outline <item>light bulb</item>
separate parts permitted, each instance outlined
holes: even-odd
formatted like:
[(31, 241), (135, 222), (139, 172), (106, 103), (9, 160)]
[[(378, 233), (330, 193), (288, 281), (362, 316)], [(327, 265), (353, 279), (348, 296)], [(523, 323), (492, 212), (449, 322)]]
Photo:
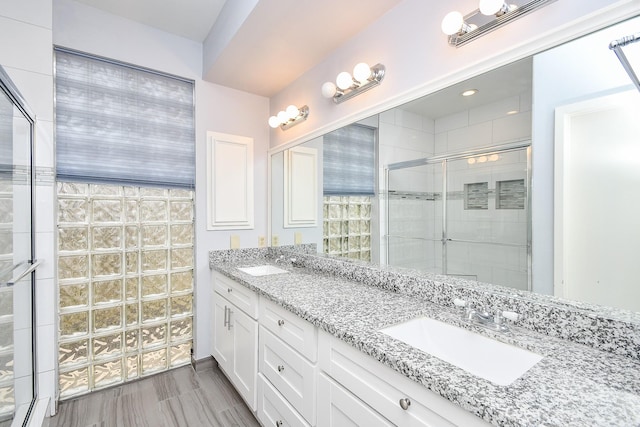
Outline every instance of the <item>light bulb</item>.
[(468, 164), (474, 164), (476, 163), (476, 159), (474, 158), (470, 158), (468, 159), (467, 160)]
[(487, 157), (485, 156), (480, 156), (477, 160), (478, 163), (485, 163), (487, 161)]
[(280, 123), (280, 120), (275, 116), (271, 116), (268, 121), (269, 125), (271, 128), (275, 128), (279, 127)]
[(368, 64), (364, 63), (358, 63), (353, 70), (353, 75), (354, 79), (360, 83), (363, 84), (370, 78), (371, 74), (371, 70)]
[(285, 110), (288, 117), (291, 120), (295, 119), (298, 115), (299, 113), (299, 109), (294, 105), (289, 105)]
[(461, 13), (456, 11), (452, 11), (445, 16), (442, 21), (441, 26), (442, 31), (447, 35), (452, 35), (458, 33), (462, 28), (464, 23), (464, 19)]
[(338, 74), (336, 81), (337, 87), (343, 90), (345, 90), (349, 88), (353, 85), (353, 79), (350, 73), (346, 72), (342, 72)]
[(500, 158), (498, 154), (493, 154), (489, 156), (488, 160), (491, 162), (493, 162), (499, 160), (499, 158)]
[(321, 90), (322, 94), (325, 98), (332, 98), (336, 93), (336, 86), (334, 83), (330, 82), (325, 82), (322, 86)]
[(283, 124), (288, 122), (289, 118), (286, 112), (284, 111), (280, 111), (277, 115), (277, 119)]
[(502, 11), (505, 5), (504, 0), (480, 0), (479, 5), (479, 9), (482, 14), (488, 16), (495, 15)]

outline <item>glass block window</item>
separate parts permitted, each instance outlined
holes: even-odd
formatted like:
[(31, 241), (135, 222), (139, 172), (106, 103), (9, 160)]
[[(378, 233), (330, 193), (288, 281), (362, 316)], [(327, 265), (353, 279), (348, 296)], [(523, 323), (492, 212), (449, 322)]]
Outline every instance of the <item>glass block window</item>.
[(325, 196), (323, 211), (323, 252), (331, 255), (371, 261), (371, 214), (372, 208), (371, 197), (363, 196)]
[(57, 182), (58, 204), (59, 359), (59, 393), (63, 399), (189, 363), (192, 344), (193, 317), (194, 231), (193, 190), (62, 182)]

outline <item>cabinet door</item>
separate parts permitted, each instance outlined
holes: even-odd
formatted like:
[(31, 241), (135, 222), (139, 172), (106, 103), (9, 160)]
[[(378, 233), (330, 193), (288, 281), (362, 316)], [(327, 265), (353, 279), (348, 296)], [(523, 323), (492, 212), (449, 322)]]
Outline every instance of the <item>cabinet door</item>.
[(233, 338), (233, 349), (232, 372), (230, 372), (232, 380), (238, 391), (243, 397), (252, 410), (256, 410), (256, 393), (257, 359), (258, 350), (257, 339), (257, 322), (240, 310), (231, 305), (231, 331)]
[(321, 373), (318, 378), (318, 427), (356, 427), (360, 426), (373, 427), (377, 427), (382, 426), (389, 427), (393, 425), (379, 414), (360, 400), (343, 388)]
[(214, 293), (213, 300), (213, 334), (211, 354), (222, 368), (227, 371), (230, 363), (233, 349), (233, 337), (230, 330), (227, 325), (228, 314), (231, 304), (225, 299)]

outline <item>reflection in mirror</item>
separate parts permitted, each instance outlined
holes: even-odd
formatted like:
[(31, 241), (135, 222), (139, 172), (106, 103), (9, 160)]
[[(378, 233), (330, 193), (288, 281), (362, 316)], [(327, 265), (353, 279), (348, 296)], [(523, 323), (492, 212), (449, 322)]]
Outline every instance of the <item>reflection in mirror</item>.
[[(366, 219), (339, 194), (324, 196), (323, 165), (318, 165), (319, 208), (319, 217), (324, 219), (313, 229), (283, 229), (281, 151), (272, 155), (272, 232), (279, 235), (280, 244), (293, 244), (296, 234), (300, 242), (315, 243), (327, 253), (355, 257), (355, 242), (369, 242), (372, 262), (453, 275), (523, 290), (638, 311), (640, 307), (628, 304), (631, 300), (640, 302), (640, 289), (628, 282), (640, 274), (629, 254), (638, 254), (627, 245), (603, 237), (612, 223), (619, 225), (618, 237), (637, 243), (640, 238), (638, 223), (613, 212), (638, 212), (631, 197), (622, 197), (616, 189), (640, 184), (640, 176), (612, 173), (636, 157), (638, 131), (627, 132), (636, 148), (625, 145), (615, 146), (620, 156), (611, 156), (611, 162), (599, 162), (607, 151), (596, 151), (571, 158), (580, 163), (584, 158), (583, 169), (595, 180), (617, 176), (617, 183), (608, 179), (599, 194), (619, 196), (617, 204), (597, 204), (592, 191), (585, 200), (602, 207), (582, 233), (558, 229), (564, 217), (564, 224), (575, 224), (585, 211), (585, 204), (568, 207), (557, 203), (560, 187), (567, 188), (558, 154), (559, 110), (580, 101), (604, 99), (608, 95), (633, 90), (634, 86), (608, 47), (610, 41), (637, 30), (640, 21), (637, 17), (478, 76), (367, 119), (365, 124), (375, 130), (375, 185), (371, 202), (370, 234), (366, 240), (352, 221)], [(631, 61), (640, 59), (640, 43), (624, 48)], [(590, 148), (611, 146), (611, 139), (603, 134)], [(322, 137), (301, 145), (317, 147), (325, 155)], [(631, 130), (635, 121), (617, 116)], [(571, 245), (594, 250), (576, 252)], [(563, 241), (571, 232), (574, 242)], [(581, 146), (574, 137), (571, 147)], [(474, 88), (472, 96), (461, 94)], [(624, 276), (626, 285), (616, 286)], [(640, 105), (637, 93), (633, 105)], [(324, 165), (323, 155), (318, 156), (318, 161)], [(620, 108), (632, 111), (628, 104)]]

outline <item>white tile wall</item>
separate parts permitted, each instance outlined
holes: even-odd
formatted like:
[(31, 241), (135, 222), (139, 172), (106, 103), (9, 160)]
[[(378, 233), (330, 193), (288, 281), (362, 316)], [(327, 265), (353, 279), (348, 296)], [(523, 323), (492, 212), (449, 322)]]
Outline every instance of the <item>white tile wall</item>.
[(7, 67), (16, 68), (42, 74), (51, 74), (52, 64), (52, 47), (51, 42), (52, 38), (51, 29), (41, 27), (24, 23), (4, 16), (0, 16), (0, 36), (3, 40), (12, 42), (0, 43), (0, 58), (2, 58), (2, 66)]
[(502, 143), (522, 139), (530, 138), (532, 125), (530, 112), (524, 112), (526, 113), (513, 114), (493, 121), (493, 142), (498, 143)]
[(51, 30), (52, 26), (52, 12), (53, 2), (50, 0), (22, 0), (20, 1), (3, 1), (1, 15), (4, 17), (8, 17), (14, 20), (33, 25), (42, 27)]

